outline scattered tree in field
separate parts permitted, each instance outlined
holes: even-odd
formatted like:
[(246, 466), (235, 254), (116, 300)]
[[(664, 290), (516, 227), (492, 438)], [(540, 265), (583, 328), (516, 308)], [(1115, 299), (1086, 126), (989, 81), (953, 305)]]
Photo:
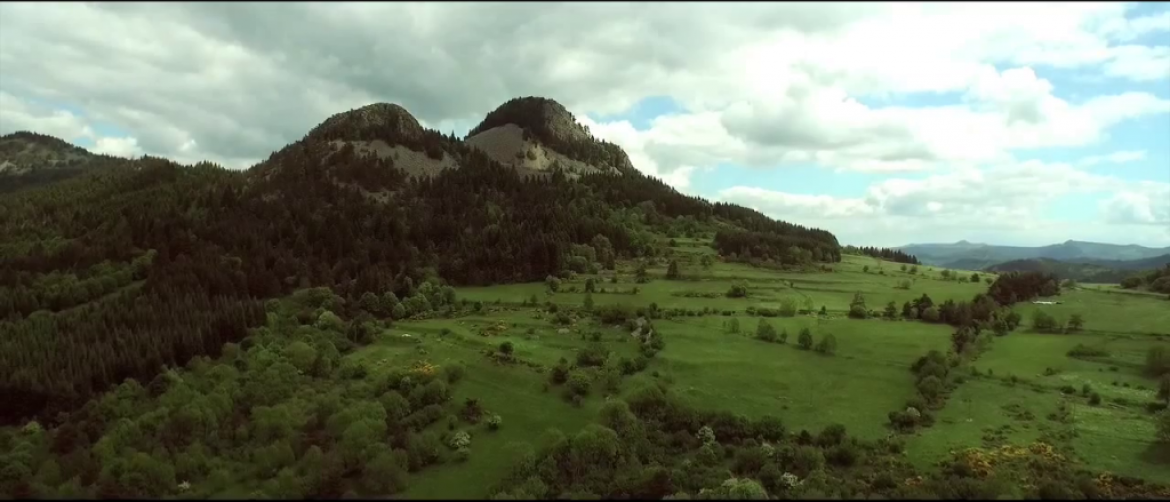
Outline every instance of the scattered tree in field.
[(798, 345), (801, 349), (806, 350), (810, 350), (813, 345), (813, 338), (810, 330), (806, 327), (802, 328), (798, 335)]
[(901, 316), (906, 319), (913, 319), (917, 317), (917, 311), (913, 307), (909, 301), (908, 301), (903, 304)]
[(498, 346), (498, 352), (502, 355), (508, 357), (512, 357), (514, 350), (514, 344), (510, 341), (505, 341)]
[(554, 293), (558, 291), (560, 286), (561, 280), (554, 276), (551, 275), (547, 276), (545, 281), (547, 290)]
[(907, 290), (911, 289), (913, 283), (909, 280), (900, 280), (895, 287), (898, 289)]
[(700, 265), (705, 269), (710, 269), (713, 264), (713, 260), (711, 255), (704, 254), (700, 259)]
[(786, 344), (787, 341), (789, 337), (789, 335), (786, 329), (783, 329), (780, 334), (778, 338), (778, 342), (781, 344)]
[(892, 320), (897, 318), (898, 313), (898, 309), (894, 301), (890, 301), (886, 306), (884, 312), (885, 317)]
[(900, 267), (900, 271), (905, 272), (909, 269), (908, 268), (906, 264), (902, 264)]
[(1069, 331), (1080, 331), (1084, 326), (1084, 320), (1082, 315), (1078, 313), (1074, 313), (1069, 318), (1067, 326)]
[[(814, 314), (814, 310), (815, 306), (810, 296), (803, 296), (803, 307), (806, 313), (810, 316)], [(791, 282), (790, 285), (791, 288)]]
[(741, 329), (740, 324), (738, 319), (734, 317), (728, 321), (727, 325), (729, 333), (734, 334), (739, 334)]
[(756, 338), (768, 342), (775, 342), (777, 337), (776, 329), (768, 323), (766, 319), (760, 319), (755, 334)]
[(981, 279), (978, 273), (973, 273), (970, 277), (970, 282), (975, 283), (979, 283)]
[(1035, 331), (1042, 332), (1051, 332), (1057, 329), (1059, 323), (1055, 317), (1048, 313), (1039, 309), (1033, 310), (1031, 321), (1032, 327)]
[(786, 296), (780, 299), (779, 315), (785, 317), (794, 317), (797, 312), (796, 302), (792, 297)]
[(584, 304), (584, 308), (588, 311), (592, 311), (594, 306), (594, 301), (592, 297), (592, 293), (588, 291), (585, 294), (583, 302)]
[(943, 269), (945, 270), (940, 271), (940, 276), (945, 280), (949, 280), (952, 276), (952, 272), (947, 269)]
[(675, 280), (680, 278), (680, 273), (679, 266), (677, 260), (671, 260), (668, 266), (668, 269), (666, 274), (666, 278), (670, 280)]
[(587, 293), (591, 293), (595, 292), (595, 287), (596, 287), (594, 278), (588, 278), (585, 283), (584, 290)]
[(855, 292), (855, 293), (850, 303), (849, 317), (861, 319), (868, 317), (868, 311), (866, 307), (864, 296), (861, 292)]
[(869, 267), (870, 266), (866, 265), (864, 266), (863, 267), (863, 273), (868, 273), (869, 271)]
[(817, 345), (815, 350), (819, 353), (826, 355), (834, 355), (837, 349), (837, 342), (834, 335), (830, 333), (825, 335)]
[(640, 284), (645, 283), (649, 280), (645, 262), (639, 262), (636, 270), (635, 277), (635, 282)]
[(497, 414), (493, 414), (487, 421), (488, 428), (493, 431), (498, 430), (502, 423), (502, 417)]
[(916, 275), (918, 272), (918, 266), (914, 265), (916, 266), (911, 266), (909, 273), (912, 275)]
[(819, 311), (819, 315), (823, 317), (827, 316), (828, 315), (826, 306), (822, 305), (821, 309)]
[(937, 323), (940, 319), (940, 315), (939, 310), (936, 306), (931, 306), (922, 311), (919, 318), (926, 322), (931, 323)]

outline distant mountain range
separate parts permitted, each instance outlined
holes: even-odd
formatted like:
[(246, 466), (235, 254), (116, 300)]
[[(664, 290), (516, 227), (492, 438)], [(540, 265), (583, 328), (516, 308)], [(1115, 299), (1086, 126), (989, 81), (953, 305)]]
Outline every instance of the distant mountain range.
[(999, 246), (964, 241), (950, 244), (910, 244), (896, 249), (915, 256), (922, 263), (935, 266), (967, 270), (981, 270), (1020, 260), (1045, 260), (1059, 262), (1096, 265), (1106, 269), (1123, 270), (1140, 270), (1156, 268), (1170, 261), (1170, 248), (1153, 248), (1136, 245), (1119, 245), (1069, 240), (1063, 243), (1037, 247)]

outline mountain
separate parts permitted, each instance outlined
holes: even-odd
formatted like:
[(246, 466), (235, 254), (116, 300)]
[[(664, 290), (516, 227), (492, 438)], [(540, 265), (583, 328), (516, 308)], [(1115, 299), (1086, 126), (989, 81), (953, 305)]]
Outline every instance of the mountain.
[(121, 161), (123, 159), (102, 155), (97, 155), (55, 137), (26, 131), (20, 131), (0, 136), (0, 193), (5, 193), (46, 184), (76, 176), (89, 169)]
[(952, 244), (910, 244), (896, 249), (915, 256), (924, 263), (929, 265), (970, 270), (977, 270), (1010, 261), (1045, 258), (1067, 262), (1091, 263), (1095, 260), (1122, 261), (1149, 259), (1170, 253), (1170, 248), (1151, 248), (1135, 245), (1117, 245), (1069, 240), (1063, 243), (1039, 247), (1020, 247), (979, 244), (962, 241)]
[[(361, 312), (373, 309), (407, 316), (443, 310), (455, 293), (446, 286), (541, 281), (549, 276), (613, 266), (614, 257), (652, 257), (662, 234), (677, 231), (715, 233), (715, 247), (730, 259), (839, 262), (841, 249), (833, 233), (771, 219), (751, 209), (690, 197), (634, 169), (620, 147), (591, 138), (555, 101), (521, 97), (494, 110), (465, 140), (424, 128), (401, 106), (380, 103), (336, 114), (247, 171), (232, 171), (206, 162), (186, 167), (163, 158), (122, 159), (46, 185), (0, 196), (0, 346), (0, 419), (9, 421), (33, 414), (48, 416), (72, 408), (127, 377), (151, 383), (162, 366), (181, 366), (196, 355), (215, 355), (266, 321), (265, 300), (318, 285), (332, 289), (331, 311), (348, 320), (342, 345), (365, 338)], [(486, 133), (519, 129), (523, 148), (577, 163), (569, 166), (502, 163), (495, 156), (510, 150), (488, 144)], [(24, 156), (0, 159), (15, 165)]]
[(985, 271), (996, 272), (1040, 272), (1053, 274), (1059, 278), (1091, 283), (1119, 283), (1125, 279), (1133, 276), (1138, 272), (1160, 268), (1170, 263), (1170, 254), (1147, 259), (1118, 261), (1112, 260), (1096, 260), (1081, 262), (1066, 262), (1048, 258), (1014, 260), (987, 267)]

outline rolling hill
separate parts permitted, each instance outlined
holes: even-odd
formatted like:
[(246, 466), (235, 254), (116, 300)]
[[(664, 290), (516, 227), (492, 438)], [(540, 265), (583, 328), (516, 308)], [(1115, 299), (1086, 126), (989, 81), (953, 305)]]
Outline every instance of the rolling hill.
[(0, 136), (0, 194), (38, 186), (74, 177), (92, 169), (119, 163), (122, 159), (93, 153), (55, 137), (26, 131), (20, 131)]
[(1152, 258), (1136, 260), (1092, 260), (1086, 259), (1075, 262), (1068, 262), (1047, 258), (1014, 260), (986, 267), (984, 270), (992, 272), (1037, 272), (1050, 273), (1062, 279), (1071, 279), (1079, 282), (1100, 283), (1117, 283), (1140, 272), (1159, 268), (1170, 263), (1170, 253)]
[(929, 265), (968, 270), (979, 270), (1009, 261), (1045, 258), (1064, 262), (1095, 263), (1109, 266), (1108, 262), (1114, 262), (1153, 259), (1170, 253), (1170, 248), (1152, 248), (1135, 245), (1119, 245), (1069, 240), (1063, 243), (1037, 247), (998, 246), (961, 241), (953, 244), (910, 244), (896, 249), (915, 256), (922, 262)]

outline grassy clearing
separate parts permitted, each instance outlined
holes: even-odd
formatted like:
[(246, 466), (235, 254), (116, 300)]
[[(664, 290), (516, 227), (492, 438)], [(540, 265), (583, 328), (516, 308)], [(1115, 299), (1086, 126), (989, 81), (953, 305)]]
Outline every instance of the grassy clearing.
[(1069, 291), (1064, 291), (1056, 300), (1062, 303), (1055, 305), (1019, 304), (1015, 310), (1028, 319), (1034, 310), (1042, 309), (1061, 319), (1067, 319), (1074, 313), (1081, 314), (1085, 319), (1085, 330), (1095, 332), (1170, 335), (1170, 303), (1163, 297), (1133, 294), (1115, 294), (1093, 289), (1076, 288)]
[[(545, 376), (524, 365), (502, 365), (493, 362), (482, 354), (481, 350), (494, 344), (459, 334), (460, 323), (448, 320), (399, 324), (382, 334), (377, 342), (347, 357), (366, 362), (375, 377), (381, 372), (398, 367), (407, 367), (415, 361), (425, 360), (440, 367), (458, 363), (466, 368), (466, 376), (454, 388), (448, 407), (452, 413), (468, 398), (477, 398), (487, 411), (502, 415), (504, 425), (497, 431), (491, 432), (483, 425), (459, 424), (473, 435), (472, 456), (463, 464), (450, 463), (431, 468), (412, 478), (412, 485), (400, 496), (407, 499), (482, 498), (488, 489), (503, 476), (510, 464), (506, 444), (516, 441), (533, 441), (542, 431), (555, 427), (567, 433), (575, 432), (593, 420), (602, 401), (600, 397), (590, 395), (579, 408), (565, 402), (556, 391), (543, 392)], [(442, 328), (452, 329), (453, 334), (443, 337), (438, 336)], [(521, 359), (526, 356), (518, 346), (516, 353)], [(441, 421), (433, 427), (445, 427), (445, 422)]]
[[(700, 315), (654, 321), (667, 345), (643, 372), (623, 379), (622, 393), (644, 382), (664, 383), (698, 408), (727, 410), (751, 417), (777, 415), (792, 429), (816, 431), (832, 423), (844, 424), (851, 433), (871, 440), (890, 435), (886, 416), (915, 394), (910, 364), (930, 349), (947, 350), (952, 327), (904, 321), (850, 320), (842, 316), (855, 292), (864, 294), (870, 309), (880, 310), (890, 300), (900, 305), (926, 293), (937, 303), (950, 299), (963, 302), (986, 290), (987, 283), (941, 279), (940, 270), (920, 265), (917, 276), (902, 271), (900, 264), (849, 255), (831, 271), (788, 272), (715, 261), (711, 268), (700, 267), (699, 257), (711, 253), (704, 240), (677, 238), (673, 250), (685, 280), (665, 280), (666, 260), (648, 267), (650, 282), (635, 283), (635, 264), (620, 262), (617, 270), (563, 280), (559, 292), (550, 294), (544, 282), (458, 289), (458, 296), (485, 304), (481, 313), (456, 319), (400, 323), (377, 344), (354, 355), (396, 366), (423, 357), (436, 364), (458, 361), (468, 368), (466, 380), (456, 387), (452, 407), (473, 396), (504, 417), (505, 426), (497, 433), (475, 428), (472, 457), (465, 464), (448, 464), (420, 473), (404, 497), (477, 498), (508, 469), (506, 444), (513, 441), (535, 442), (542, 431), (554, 427), (572, 433), (591, 421), (604, 398), (593, 393), (579, 409), (561, 399), (558, 387), (545, 391), (546, 374), (521, 365), (500, 366), (482, 354), (510, 340), (518, 358), (548, 367), (589, 345), (595, 332), (610, 350), (631, 357), (636, 351), (624, 328), (580, 320), (568, 326), (556, 326), (544, 303), (576, 308), (584, 305), (586, 279), (595, 279), (594, 303), (693, 310)], [(998, 339), (974, 365), (982, 375), (963, 382), (936, 415), (936, 424), (907, 438), (907, 458), (926, 469), (956, 449), (1047, 441), (1060, 445), (1093, 468), (1158, 481), (1170, 481), (1170, 453), (1153, 445), (1152, 421), (1142, 406), (1153, 399), (1157, 383), (1140, 374), (1140, 366), (1151, 343), (1170, 343), (1149, 334), (1170, 325), (1170, 310), (1162, 299), (1144, 295), (1111, 294), (1095, 288), (1079, 288), (1063, 293), (1060, 305), (1043, 306), (1062, 318), (1078, 312), (1087, 319), (1086, 331), (1068, 335), (1036, 334), (1024, 328)], [(788, 344), (768, 343), (752, 338), (760, 318), (745, 316), (747, 307), (778, 307), (783, 298), (791, 296), (802, 309), (808, 297), (816, 310), (825, 305), (830, 317), (768, 318), (778, 332), (788, 332)], [(836, 356), (826, 356), (797, 348), (797, 333), (807, 326), (818, 340), (831, 332), (839, 341)], [(1066, 354), (1078, 344), (1105, 349), (1109, 355), (1090, 360), (1071, 358)], [(736, 282), (748, 285), (748, 298), (729, 298), (723, 295)], [(1089, 406), (1084, 386), (1102, 395), (1102, 405)], [(723, 324), (737, 318), (742, 333), (730, 334)], [(423, 355), (416, 343), (398, 336), (406, 332), (422, 338)], [(1036, 305), (1024, 304), (1017, 309), (1027, 320)], [(520, 307), (534, 295), (541, 307)], [(912, 282), (909, 290), (896, 288), (904, 279)]]
[[(885, 437), (886, 413), (900, 407), (914, 393), (909, 365), (928, 350), (945, 348), (949, 332), (942, 327), (923, 324), (843, 320), (819, 323), (806, 318), (768, 320), (778, 331), (787, 330), (790, 336), (787, 344), (766, 343), (748, 336), (725, 334), (713, 317), (705, 327), (690, 320), (657, 323), (667, 340), (667, 347), (652, 368), (673, 384), (678, 392), (699, 406), (709, 409), (725, 409), (751, 417), (769, 414), (782, 418), (791, 428), (815, 431), (831, 423), (842, 423), (853, 434), (869, 438)], [(796, 347), (797, 332), (804, 326), (809, 326), (817, 340), (831, 331), (839, 341), (837, 355), (828, 357)], [(754, 331), (756, 320), (742, 317), (741, 323), (746, 331)]]
[(1039, 440), (1044, 433), (1059, 429), (1063, 425), (1046, 418), (1057, 410), (1061, 397), (1058, 393), (1039, 391), (1023, 386), (1011, 387), (999, 381), (978, 379), (966, 381), (949, 397), (947, 406), (937, 414), (935, 425), (918, 433), (907, 441), (906, 450), (909, 460), (919, 468), (925, 468), (947, 457), (949, 452), (974, 447), (988, 447), (1006, 444), (1023, 445)]

